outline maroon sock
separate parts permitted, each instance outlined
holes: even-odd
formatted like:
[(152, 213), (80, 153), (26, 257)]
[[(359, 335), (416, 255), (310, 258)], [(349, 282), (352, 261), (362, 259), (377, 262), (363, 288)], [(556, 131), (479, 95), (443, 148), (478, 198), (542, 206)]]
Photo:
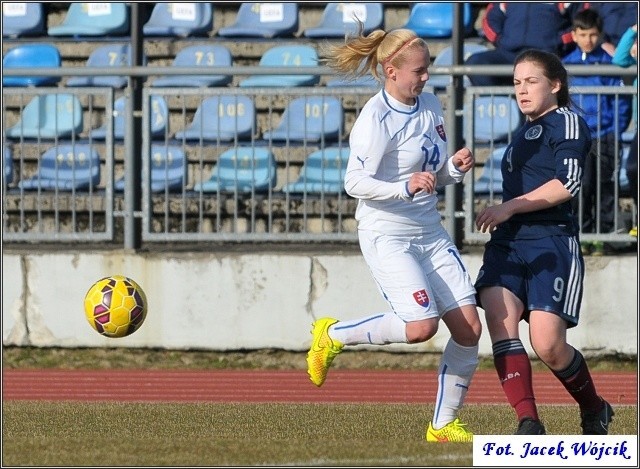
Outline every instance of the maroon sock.
[(554, 374), (574, 399), (579, 405), (581, 410), (593, 412), (597, 412), (601, 410), (603, 405), (603, 401), (597, 393), (587, 365), (582, 355), (579, 351), (574, 349), (575, 351), (574, 357), (567, 368), (558, 372), (553, 371)]
[(528, 417), (539, 421), (533, 390), (532, 381), (532, 373), (531, 364), (525, 349), (519, 339), (509, 339), (497, 342), (493, 346), (494, 360), (494, 364), (504, 392), (510, 405), (513, 407), (517, 415), (518, 421)]

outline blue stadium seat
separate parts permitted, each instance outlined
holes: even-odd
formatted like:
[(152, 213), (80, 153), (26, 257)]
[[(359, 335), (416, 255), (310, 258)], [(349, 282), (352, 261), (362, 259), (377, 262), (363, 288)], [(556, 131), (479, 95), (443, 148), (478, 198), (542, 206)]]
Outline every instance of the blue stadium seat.
[[(449, 38), (452, 36), (453, 22), (453, 2), (433, 2), (429, 3), (415, 3), (411, 9), (407, 23), (402, 27), (415, 31), (418, 36), (425, 38)], [(465, 31), (465, 35), (469, 35), (473, 30), (473, 24), (471, 6), (470, 2), (463, 2), (463, 24)]]
[(362, 2), (360, 3), (327, 3), (320, 22), (317, 26), (311, 27), (304, 30), (303, 35), (309, 38), (343, 38), (347, 35), (357, 33), (357, 26), (356, 17), (361, 20), (364, 25), (363, 34), (368, 34), (374, 30), (384, 28), (384, 12), (382, 3), (368, 2)]
[[(187, 170), (188, 162), (185, 154), (182, 148), (176, 145), (153, 144), (151, 148), (150, 171), (151, 182), (150, 187), (151, 192), (155, 193), (166, 192), (176, 192), (181, 191), (186, 184), (188, 179)], [(124, 191), (125, 185), (124, 176), (114, 182), (114, 189), (119, 192)]]
[[(474, 126), (473, 135), (475, 143), (504, 142), (508, 141), (510, 136), (520, 127), (522, 120), (521, 114), (516, 101), (514, 97), (503, 95), (495, 95), (491, 96), (480, 96), (476, 97), (474, 105)], [(468, 123), (467, 119), (463, 119), (463, 129), (465, 136)], [(466, 104), (464, 114), (467, 117)]]
[(194, 192), (224, 192), (263, 193), (276, 186), (277, 178), (277, 167), (274, 155), (271, 151), (264, 147), (246, 146), (240, 146), (228, 150), (222, 153), (213, 169), (211, 177), (206, 181), (194, 184)]
[(298, 30), (299, 18), (299, 11), (298, 4), (294, 2), (280, 3), (262, 2), (264, 3), (241, 3), (234, 22), (231, 26), (220, 28), (217, 34), (222, 37), (232, 38), (237, 37), (270, 38), (283, 37), (293, 37)]
[[(316, 49), (310, 45), (300, 44), (298, 45), (285, 45), (275, 46), (267, 50), (259, 62), (259, 66), (268, 67), (318, 67), (318, 55)], [(255, 75), (247, 78), (239, 82), (239, 87), (281, 87), (312, 86), (318, 84), (320, 80), (320, 75)]]
[(212, 29), (213, 25), (213, 17), (214, 11), (211, 2), (182, 2), (166, 3), (162, 2), (155, 4), (150, 17), (143, 27), (143, 36), (172, 37), (207, 36)]
[[(232, 67), (232, 58), (231, 53), (226, 46), (214, 44), (202, 44), (189, 46), (179, 51), (176, 56), (172, 64), (173, 67), (196, 67), (211, 68), (213, 72), (216, 67)], [(151, 86), (156, 87), (203, 87), (224, 86), (232, 82), (232, 75), (170, 75), (172, 76), (160, 77), (154, 80)]]
[[(132, 65), (132, 58), (129, 44), (116, 44), (114, 43), (101, 46), (92, 51), (86, 63), (86, 67), (124, 67)], [(128, 81), (127, 76), (79, 76), (77, 77), (71, 77), (66, 81), (66, 86), (73, 87), (91, 86), (98, 87), (111, 87), (117, 89), (122, 89), (127, 85)], [(142, 61), (146, 63), (146, 57)]]
[(18, 182), (18, 187), (25, 190), (57, 190), (61, 191), (86, 190), (99, 184), (100, 180), (100, 157), (95, 147), (87, 144), (74, 143), (76, 144), (63, 144), (55, 146), (45, 151), (41, 157), (37, 174), (31, 177)]
[(474, 184), (474, 195), (489, 195), (493, 194), (498, 195), (502, 194), (503, 190), (502, 184), (503, 180), (501, 169), (501, 164), (502, 158), (507, 147), (504, 145), (494, 149), (489, 158), (485, 163), (481, 174)]
[(7, 146), (3, 144), (3, 168), (4, 184), (5, 188), (10, 185), (13, 181), (14, 170), (13, 163), (13, 159), (11, 149)]
[(70, 4), (62, 23), (61, 25), (48, 27), (48, 36), (100, 37), (121, 36), (128, 35), (130, 31), (129, 7), (127, 3), (121, 2), (75, 2)]
[(381, 88), (382, 86), (381, 82), (377, 81), (371, 74), (351, 80), (346, 78), (337, 78), (329, 80), (326, 85), (328, 87), (364, 87)]
[(3, 17), (2, 28), (2, 38), (9, 37), (13, 38), (31, 36), (42, 36), (46, 35), (46, 14), (42, 3), (38, 2), (2, 2)]
[[(447, 46), (438, 53), (434, 60), (432, 66), (437, 67), (451, 66), (453, 62), (452, 46)], [(452, 77), (448, 75), (430, 75), (428, 82), (428, 85), (432, 86), (435, 88), (444, 88), (450, 84), (452, 80)], [(476, 43), (465, 43), (463, 47), (463, 52), (462, 63), (472, 54), (488, 50), (486, 46)], [(463, 86), (472, 86), (469, 78), (465, 75), (463, 78)]]
[[(55, 45), (42, 43), (44, 44), (23, 44), (15, 46), (8, 50), (3, 59), (3, 69), (18, 68), (59, 68), (61, 65), (61, 57), (59, 51)], [(56, 85), (60, 80), (60, 76), (3, 76), (2, 83), (5, 87), (37, 86)]]
[(312, 152), (307, 158), (301, 170), (300, 175), (296, 181), (285, 185), (282, 189), (283, 192), (294, 193), (339, 193), (344, 191), (344, 178), (350, 151), (349, 147), (330, 147)]
[(56, 93), (57, 94), (36, 95), (22, 110), (19, 120), (15, 125), (5, 130), (6, 137), (13, 139), (36, 139), (41, 138), (45, 139), (64, 138), (80, 134), (83, 129), (83, 110), (79, 99), (72, 94)]
[(249, 139), (253, 136), (256, 128), (256, 113), (254, 103), (250, 97), (242, 95), (224, 95), (205, 98), (196, 110), (193, 120), (184, 130), (176, 132), (174, 138), (178, 140), (199, 141), (229, 141)]
[(332, 141), (338, 139), (343, 130), (344, 112), (340, 100), (330, 96), (309, 96), (297, 98), (291, 101), (284, 111), (279, 124), (274, 130), (264, 132), (263, 139), (269, 141), (282, 141), (313, 142)]
[[(151, 107), (152, 115), (150, 120), (151, 126), (150, 130), (152, 138), (157, 138), (164, 137), (167, 130), (169, 119), (169, 109), (166, 101), (163, 96), (152, 95), (151, 100)], [(127, 98), (123, 96), (115, 100), (113, 113), (114, 119), (113, 128), (114, 138), (117, 140), (124, 140), (126, 131), (125, 123)], [(107, 126), (105, 122), (101, 127), (91, 130), (89, 134), (90, 138), (97, 140), (105, 140), (107, 135)]]

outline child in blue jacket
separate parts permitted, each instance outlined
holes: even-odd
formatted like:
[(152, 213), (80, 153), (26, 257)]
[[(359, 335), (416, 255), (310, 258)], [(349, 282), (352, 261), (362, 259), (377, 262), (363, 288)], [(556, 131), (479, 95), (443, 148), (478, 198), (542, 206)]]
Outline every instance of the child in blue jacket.
[[(573, 199), (577, 213), (581, 214), (581, 228), (583, 233), (608, 233), (614, 230), (614, 217), (617, 202), (615, 196), (616, 161), (618, 160), (617, 143), (630, 122), (630, 101), (625, 95), (605, 94), (574, 94), (575, 109), (586, 121), (591, 132), (592, 144), (590, 152), (586, 159), (582, 181), (581, 197)], [(562, 59), (563, 63), (586, 65), (612, 63), (612, 58), (601, 46), (603, 23), (601, 16), (594, 10), (588, 9), (577, 13), (573, 21), (572, 38), (578, 47)], [(621, 76), (592, 76), (571, 76), (570, 86), (624, 86)], [(601, 241), (596, 243), (583, 243), (583, 254), (603, 255), (605, 247)], [(580, 213), (576, 208), (582, 200)], [(598, 198), (598, 186), (601, 190)]]

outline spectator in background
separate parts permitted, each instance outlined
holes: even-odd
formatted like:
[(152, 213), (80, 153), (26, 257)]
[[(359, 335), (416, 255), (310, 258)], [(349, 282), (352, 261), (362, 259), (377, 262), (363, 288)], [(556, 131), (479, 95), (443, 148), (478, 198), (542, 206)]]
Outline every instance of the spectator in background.
[[(637, 158), (638, 152), (638, 108), (637, 94), (633, 99), (633, 120), (635, 124), (635, 131), (633, 139), (631, 143), (629, 156), (627, 161), (626, 168), (631, 194), (633, 199), (636, 212), (636, 219), (637, 221), (638, 198), (638, 184), (637, 186), (638, 172)], [(622, 67), (628, 67), (637, 64), (637, 23), (628, 28), (621, 38), (616, 48), (611, 62)], [(637, 224), (629, 231), (629, 235), (637, 237), (638, 233), (638, 229)], [(637, 76), (633, 84), (637, 88)]]
[[(504, 2), (493, 2), (488, 5), (482, 24), (486, 38), (494, 45), (494, 49), (473, 54), (465, 61), (465, 65), (512, 65), (517, 55), (527, 49), (534, 48), (553, 53), (561, 57), (576, 47), (571, 38), (572, 19), (583, 7), (581, 3)], [(473, 86), (512, 86), (512, 76), (468, 75)]]
[[(617, 144), (630, 122), (630, 100), (623, 95), (605, 94), (575, 94), (576, 111), (586, 120), (590, 130), (592, 141), (591, 148), (585, 162), (580, 197), (573, 198), (574, 211), (581, 214), (581, 228), (583, 233), (610, 233), (614, 227), (614, 216), (616, 209), (615, 187), (616, 167), (619, 160)], [(561, 60), (566, 65), (585, 65), (612, 64), (612, 58), (600, 45), (603, 29), (603, 21), (599, 13), (591, 8), (580, 12), (574, 17), (572, 35), (577, 48)], [(621, 76), (610, 76), (588, 75), (588, 76), (570, 76), (570, 86), (624, 86)], [(582, 242), (583, 255), (603, 255), (607, 246), (601, 241)], [(581, 201), (581, 211), (577, 212)], [(601, 191), (598, 198), (598, 187)]]
[(613, 56), (616, 47), (625, 31), (637, 21), (638, 11), (638, 7), (637, 2), (584, 2), (584, 8), (592, 9), (598, 12), (603, 21), (603, 30), (602, 45), (603, 49)]

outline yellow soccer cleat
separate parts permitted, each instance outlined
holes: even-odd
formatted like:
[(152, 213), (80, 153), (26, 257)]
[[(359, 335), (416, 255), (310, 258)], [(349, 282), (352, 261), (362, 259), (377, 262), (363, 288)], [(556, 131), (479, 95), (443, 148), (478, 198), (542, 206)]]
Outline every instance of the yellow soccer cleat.
[(307, 355), (308, 371), (310, 379), (316, 386), (320, 387), (324, 383), (329, 368), (333, 360), (342, 350), (344, 345), (336, 340), (330, 338), (328, 332), (328, 328), (339, 321), (332, 318), (321, 318), (313, 323), (311, 332), (313, 337), (313, 341), (310, 349)]
[(439, 442), (443, 443), (448, 442), (473, 442), (473, 433), (466, 428), (466, 425), (457, 418), (439, 430), (435, 430), (430, 421), (426, 436), (426, 440), (429, 442)]

